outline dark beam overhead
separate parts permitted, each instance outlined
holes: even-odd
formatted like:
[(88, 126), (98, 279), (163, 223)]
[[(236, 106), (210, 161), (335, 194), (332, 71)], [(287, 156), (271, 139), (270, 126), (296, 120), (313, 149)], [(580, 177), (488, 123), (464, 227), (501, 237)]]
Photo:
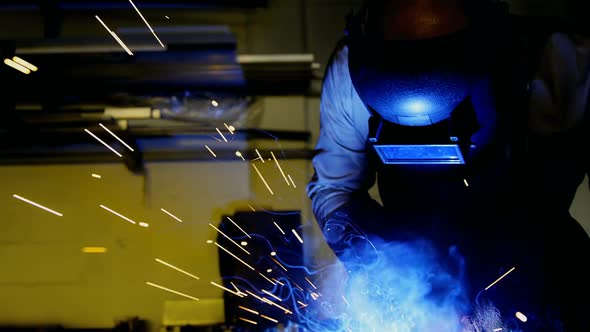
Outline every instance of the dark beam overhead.
[[(86, 10), (109, 9), (130, 9), (129, 1), (100, 0), (85, 1), (77, 0), (25, 0), (21, 1), (9, 0), (0, 0), (0, 10), (5, 9), (12, 9), (31, 10), (40, 9), (48, 4), (54, 4), (65, 10)], [(199, 9), (234, 8), (241, 8), (245, 9), (266, 7), (268, 4), (268, 0), (173, 0), (169, 1), (159, 0), (137, 0), (133, 2), (139, 7), (155, 9), (158, 8), (192, 8)]]

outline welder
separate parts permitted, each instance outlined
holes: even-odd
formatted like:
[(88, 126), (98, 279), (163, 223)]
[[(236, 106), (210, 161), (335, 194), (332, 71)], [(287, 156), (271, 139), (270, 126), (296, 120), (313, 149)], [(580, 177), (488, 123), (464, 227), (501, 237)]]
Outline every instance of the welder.
[[(567, 285), (568, 278), (549, 271), (574, 268), (572, 260), (561, 259), (567, 255), (578, 257), (584, 271), (588, 269), (588, 236), (569, 214), (569, 206), (588, 166), (586, 159), (572, 150), (587, 138), (584, 133), (586, 107), (564, 130), (546, 134), (539, 130), (530, 96), (540, 96), (530, 87), (543, 85), (518, 69), (507, 6), (496, 1), (438, 0), (369, 0), (347, 20), (346, 35), (333, 54), (324, 79), (321, 101), (321, 128), (313, 163), (316, 173), (307, 188), (316, 218), (327, 242), (338, 256), (347, 251), (346, 268), (352, 273), (371, 261), (369, 256), (350, 260), (350, 251), (367, 245), (372, 237), (390, 241), (407, 241), (418, 237), (430, 239), (443, 251), (456, 247), (466, 258), (469, 281), (475, 292), (488, 281), (513, 266), (518, 269), (491, 298), (506, 315), (518, 307), (540, 317), (555, 314), (557, 323), (529, 324), (529, 331), (554, 330), (563, 325), (567, 331), (590, 331), (588, 319), (579, 314), (588, 310), (588, 287), (577, 274), (575, 286)], [(382, 206), (367, 193), (377, 180)], [(579, 298), (564, 301), (576, 292)]]

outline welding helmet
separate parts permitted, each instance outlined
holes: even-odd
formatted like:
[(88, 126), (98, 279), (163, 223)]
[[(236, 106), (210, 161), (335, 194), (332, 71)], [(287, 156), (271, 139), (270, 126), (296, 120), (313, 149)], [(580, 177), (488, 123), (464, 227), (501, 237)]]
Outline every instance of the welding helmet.
[(482, 60), (478, 45), (481, 37), (470, 26), (470, 17), (473, 10), (462, 1), (416, 1), (374, 0), (366, 2), (359, 12), (349, 17), (347, 23), (347, 37), (349, 70), (354, 88), (371, 114), (369, 139), (385, 164), (465, 164), (464, 156), (471, 147), (470, 137), (481, 127), (469, 102), (470, 85)]

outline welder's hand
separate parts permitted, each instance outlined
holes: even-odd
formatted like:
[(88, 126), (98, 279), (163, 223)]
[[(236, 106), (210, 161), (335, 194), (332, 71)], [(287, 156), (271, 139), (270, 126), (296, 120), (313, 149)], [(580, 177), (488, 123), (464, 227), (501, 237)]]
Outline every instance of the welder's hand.
[(370, 256), (376, 256), (370, 254), (375, 251), (371, 249), (372, 245), (368, 236), (364, 232), (360, 230), (357, 224), (353, 219), (349, 208), (343, 207), (335, 211), (328, 216), (320, 226), (325, 239), (329, 246), (349, 270), (354, 266), (359, 267), (370, 263)]
[(329, 214), (325, 219), (320, 222), (320, 227), (327, 243), (338, 257), (343, 261), (348, 262), (348, 268), (352, 265), (367, 265), (378, 257), (371, 241), (380, 237), (385, 234), (391, 232), (394, 225), (388, 219), (384, 209), (375, 201), (369, 198), (360, 197), (356, 200), (353, 200)]
[(322, 232), (326, 241), (330, 245), (336, 245), (343, 242), (345, 236), (348, 231), (347, 229), (351, 221), (350, 221), (349, 217), (345, 211), (337, 210), (328, 216), (322, 225)]

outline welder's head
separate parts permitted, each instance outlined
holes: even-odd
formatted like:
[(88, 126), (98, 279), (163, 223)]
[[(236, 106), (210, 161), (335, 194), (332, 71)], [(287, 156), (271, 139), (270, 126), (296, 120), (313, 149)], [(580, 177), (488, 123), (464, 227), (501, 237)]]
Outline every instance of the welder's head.
[(433, 124), (448, 118), (451, 112), (468, 96), (466, 76), (472, 73), (473, 62), (478, 59), (475, 41), (480, 38), (469, 29), (477, 0), (369, 0), (358, 14), (350, 17), (347, 28), (349, 52), (349, 67), (354, 87), (365, 104), (387, 121), (402, 125), (413, 126), (423, 126)]
[(368, 32), (374, 37), (389, 40), (416, 40), (432, 38), (454, 32), (465, 28), (468, 23), (466, 11), (462, 0), (373, 0), (366, 3), (367, 26)]

